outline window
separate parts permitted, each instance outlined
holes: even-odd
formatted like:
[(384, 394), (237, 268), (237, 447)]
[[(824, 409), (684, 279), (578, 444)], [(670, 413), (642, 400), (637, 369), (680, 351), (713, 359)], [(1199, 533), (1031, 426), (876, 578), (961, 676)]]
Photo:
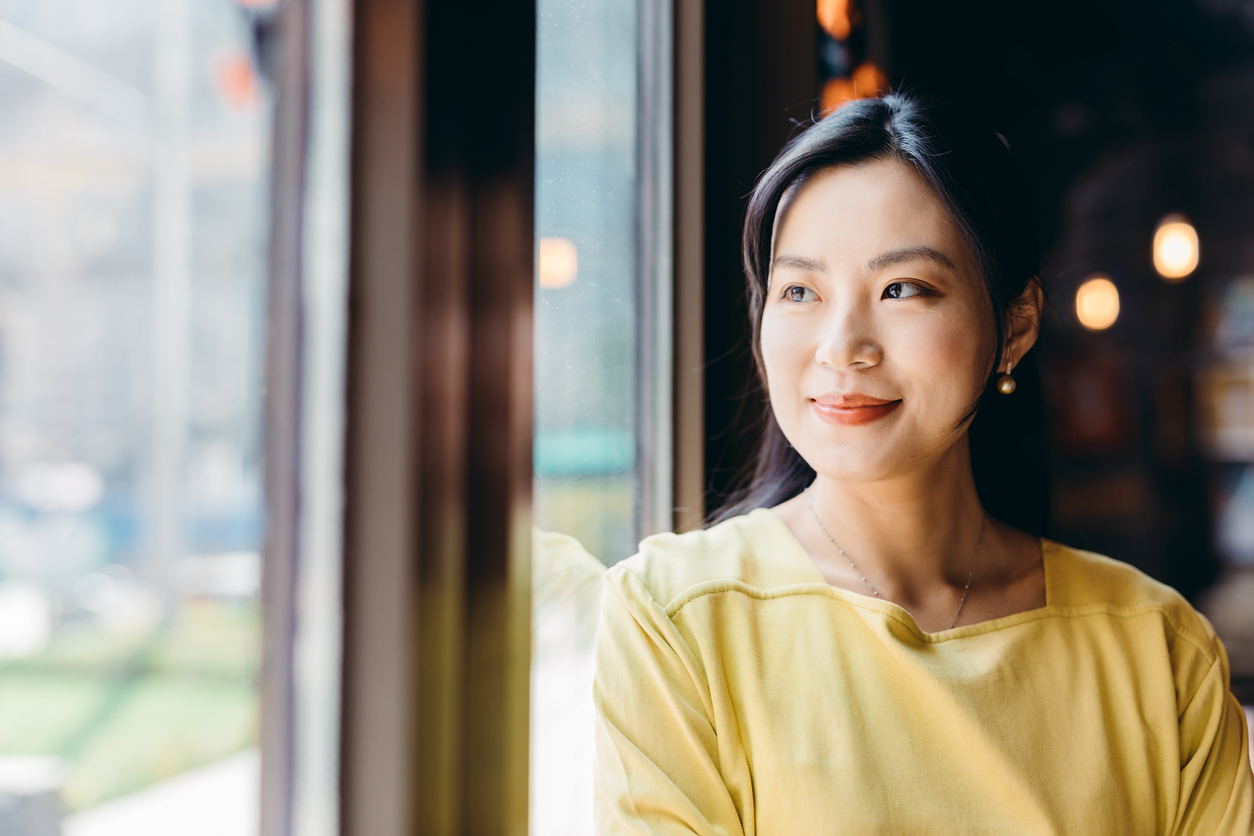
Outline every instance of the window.
[[(513, 742), (481, 760), (510, 764), (500, 782), (469, 781), (476, 763), (465, 755), (525, 728), (520, 674), (495, 689), (456, 674), (511, 641), (506, 664), (526, 666), (525, 599), (512, 586), (499, 623), (473, 632), (463, 616), (527, 574), (513, 526), (526, 490), (478, 467), (472, 441), (513, 422), (483, 420), (496, 383), (525, 379), (529, 362), (501, 376), (491, 290), (521, 288), (535, 310), (534, 515), (542, 553), (581, 543), (574, 563), (536, 563), (532, 815), (536, 833), (588, 832), (592, 709), (587, 696), (601, 572), (672, 521), (671, 2), (542, 0), (537, 10), (535, 225), (538, 277), (532, 298), (524, 269), (502, 279), (494, 263), (526, 264), (525, 236), (481, 232), (502, 205), (479, 176), (509, 155), (434, 131), (470, 111), (492, 73), (468, 44), (513, 65), (531, 60), (509, 37), (531, 18), (531, 7), (501, 4), (492, 33), (463, 4), (260, 0), (0, 0), (0, 405), (0, 832), (29, 836), (62, 828), (70, 836), (163, 833), (272, 833), (403, 832), (416, 808), (455, 823), (526, 781)], [(475, 113), (465, 122), (529, 124), (530, 69), (496, 88), (513, 116)], [(518, 707), (506, 733), (473, 725), (470, 705)], [(438, 327), (461, 316), (469, 329), (444, 341), (443, 388), (430, 388)], [(442, 272), (430, 248), (412, 251), (418, 236), (479, 256)], [(529, 147), (508, 183), (532, 207)], [(525, 486), (525, 431), (507, 445)], [(516, 822), (526, 787), (500, 806)], [(433, 433), (432, 403), (454, 419)], [(435, 222), (459, 213), (450, 236)], [(430, 59), (444, 75), (417, 71)]]
[(632, 554), (641, 537), (671, 528), (670, 8), (664, 0), (573, 2), (569, 0), (540, 0), (537, 8), (535, 388), (533, 606), (531, 833), (580, 834), (591, 830), (592, 657), (602, 569)]
[(608, 565), (632, 553), (641, 535), (670, 529), (669, 358), (670, 301), (669, 118), (668, 4), (659, 0), (577, 3), (566, 0), (540, 0), (537, 11), (536, 222), (537, 275), (535, 341), (536, 434), (534, 451), (536, 524), (542, 528), (571, 534)]
[(68, 835), (171, 833), (191, 818), (225, 836), (255, 830), (262, 447), (269, 149), (269, 97), (256, 69), (253, 23), (261, 13), (225, 0), (164, 0), (160, 3), (51, 0), (0, 3), (0, 390), (0, 797), (0, 832), (20, 836), (58, 832), (61, 798)]

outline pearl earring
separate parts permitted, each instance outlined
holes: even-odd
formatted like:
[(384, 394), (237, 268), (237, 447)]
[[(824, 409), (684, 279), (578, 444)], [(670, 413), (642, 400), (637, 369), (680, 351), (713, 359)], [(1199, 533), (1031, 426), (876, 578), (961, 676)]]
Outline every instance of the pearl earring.
[(1017, 384), (1014, 378), (1010, 373), (1013, 364), (1007, 362), (1007, 371), (999, 377), (997, 384), (998, 391), (1005, 395), (1010, 395), (1015, 391)]

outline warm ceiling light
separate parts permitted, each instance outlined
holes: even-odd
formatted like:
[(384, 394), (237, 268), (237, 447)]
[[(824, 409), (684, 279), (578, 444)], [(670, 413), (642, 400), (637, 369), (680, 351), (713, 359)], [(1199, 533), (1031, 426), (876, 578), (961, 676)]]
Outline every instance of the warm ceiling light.
[(821, 96), (821, 115), (826, 116), (846, 102), (851, 101), (858, 97), (853, 83), (850, 79), (842, 77), (830, 78), (825, 84)]
[(876, 97), (880, 92), (888, 90), (888, 81), (884, 74), (871, 62), (867, 61), (858, 66), (854, 71), (851, 77), (858, 98)]
[(1153, 240), (1153, 258), (1155, 269), (1166, 281), (1173, 282), (1181, 281), (1193, 273), (1199, 263), (1199, 242), (1196, 230), (1184, 217), (1178, 214), (1173, 214), (1165, 217), (1160, 221)]
[(1113, 325), (1118, 317), (1120, 308), (1119, 295), (1116, 287), (1109, 278), (1101, 274), (1093, 274), (1077, 290), (1075, 303), (1076, 315), (1082, 325), (1089, 330), (1103, 330)]
[(817, 18), (821, 27), (837, 40), (845, 40), (850, 36), (852, 27), (849, 12), (849, 0), (817, 0)]
[(570, 240), (558, 237), (545, 237), (538, 241), (538, 279), (540, 287), (553, 289), (567, 287), (576, 280), (578, 261), (576, 248)]
[(826, 116), (845, 103), (856, 99), (874, 97), (888, 89), (888, 80), (874, 64), (868, 61), (858, 66), (849, 78), (839, 77), (828, 79), (821, 94), (821, 115)]

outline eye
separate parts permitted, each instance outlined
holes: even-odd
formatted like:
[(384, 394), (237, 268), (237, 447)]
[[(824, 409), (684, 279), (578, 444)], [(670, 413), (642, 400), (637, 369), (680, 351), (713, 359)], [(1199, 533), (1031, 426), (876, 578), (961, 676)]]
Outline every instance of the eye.
[(817, 296), (814, 290), (808, 287), (793, 285), (784, 289), (783, 296), (788, 301), (800, 303), (816, 301)]
[(926, 291), (918, 285), (911, 282), (898, 281), (887, 285), (883, 294), (883, 298), (902, 299), (925, 295)]

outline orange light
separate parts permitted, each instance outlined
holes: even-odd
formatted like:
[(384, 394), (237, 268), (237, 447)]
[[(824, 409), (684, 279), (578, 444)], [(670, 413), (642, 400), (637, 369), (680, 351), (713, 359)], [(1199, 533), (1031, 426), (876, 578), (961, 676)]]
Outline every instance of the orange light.
[(849, 37), (852, 27), (849, 12), (849, 0), (817, 0), (817, 18), (821, 27), (837, 40), (844, 40)]
[(1174, 214), (1165, 217), (1160, 221), (1154, 236), (1153, 245), (1153, 259), (1156, 270), (1164, 280), (1172, 283), (1182, 281), (1195, 271), (1199, 261), (1199, 242), (1196, 230), (1182, 215)]
[(856, 94), (853, 82), (848, 78), (838, 77), (827, 80), (821, 96), (821, 112), (824, 116), (830, 113), (843, 104), (856, 98)]
[(260, 88), (250, 57), (241, 50), (232, 50), (223, 53), (216, 58), (213, 65), (213, 76), (215, 88), (228, 108), (235, 112), (250, 112), (256, 110), (262, 102)]
[(887, 90), (888, 82), (884, 74), (872, 63), (868, 61), (861, 64), (854, 70), (852, 77), (855, 93), (858, 98), (874, 97)]
[(538, 241), (538, 282), (541, 288), (554, 289), (567, 287), (576, 280), (578, 261), (576, 248), (570, 240), (558, 237), (545, 237)]
[(820, 102), (821, 114), (825, 116), (846, 102), (856, 99), (874, 97), (888, 89), (888, 81), (882, 72), (871, 62), (864, 62), (855, 69), (851, 78), (838, 77), (830, 79), (825, 83)]
[(1077, 290), (1075, 301), (1076, 317), (1085, 328), (1096, 331), (1108, 328), (1117, 320), (1120, 309), (1120, 302), (1117, 288), (1107, 276), (1097, 273), (1089, 277)]

